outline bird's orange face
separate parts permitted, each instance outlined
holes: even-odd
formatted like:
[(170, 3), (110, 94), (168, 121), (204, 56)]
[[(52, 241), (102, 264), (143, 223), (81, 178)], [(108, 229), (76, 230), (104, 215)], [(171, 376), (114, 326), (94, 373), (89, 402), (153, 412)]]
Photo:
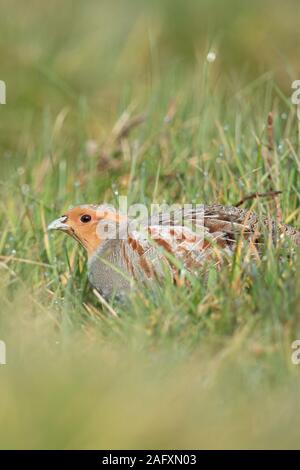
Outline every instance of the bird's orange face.
[(89, 256), (91, 256), (104, 240), (99, 233), (98, 226), (99, 222), (103, 221), (120, 223), (125, 217), (105, 206), (82, 205), (73, 208), (68, 211), (62, 216), (50, 223), (48, 227), (49, 230), (58, 230), (66, 232), (81, 244), (87, 251)]

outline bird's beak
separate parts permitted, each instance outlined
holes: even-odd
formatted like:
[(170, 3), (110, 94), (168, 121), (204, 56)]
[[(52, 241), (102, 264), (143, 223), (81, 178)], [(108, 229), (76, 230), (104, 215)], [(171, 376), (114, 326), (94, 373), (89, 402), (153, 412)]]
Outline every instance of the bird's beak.
[(50, 223), (47, 228), (49, 229), (47, 230), (58, 230), (67, 231), (70, 229), (69, 225), (65, 223), (67, 221), (67, 217), (65, 216), (63, 216), (59, 218)]

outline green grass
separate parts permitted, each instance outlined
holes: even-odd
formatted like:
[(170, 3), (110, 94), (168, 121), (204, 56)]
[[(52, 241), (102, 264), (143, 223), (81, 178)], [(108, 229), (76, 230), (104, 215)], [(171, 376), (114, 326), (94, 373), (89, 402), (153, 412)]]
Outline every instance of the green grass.
[[(72, 204), (116, 201), (117, 195), (128, 195), (130, 203), (195, 202), (233, 204), (249, 193), (267, 191), (271, 183), (283, 192), (279, 200), (284, 221), (299, 227), (300, 187), (299, 181), (300, 141), (296, 110), (290, 101), (290, 82), (299, 78), (298, 51), (296, 40), (298, 2), (256, 2), (246, 7), (245, 2), (229, 1), (221, 8), (217, 1), (186, 2), (170, 1), (148, 3), (136, 2), (54, 2), (42, 8), (38, 2), (7, 2), (0, 17), (0, 79), (7, 83), (7, 104), (0, 107), (1, 209), (0, 259), (1, 279), (0, 339), (7, 344), (7, 366), (0, 366), (0, 448), (299, 448), (298, 428), (300, 367), (291, 363), (291, 341), (300, 338), (300, 271), (299, 256), (286, 257), (290, 247), (273, 248), (267, 245), (262, 261), (245, 267), (243, 253), (237, 254), (235, 262), (218, 273), (211, 269), (207, 279), (193, 279), (191, 287), (175, 287), (168, 282), (154, 293), (143, 291), (133, 295), (127, 305), (113, 305), (119, 316), (116, 320), (98, 303), (87, 283), (84, 252), (63, 234), (48, 234), (45, 226)], [(146, 121), (132, 130), (120, 143), (115, 140), (116, 126), (123, 120), (146, 112)], [(269, 111), (274, 117), (274, 151), (270, 152), (271, 168), (266, 161), (267, 136), (266, 125)], [(275, 215), (273, 202), (260, 199), (244, 205), (263, 215)], [(215, 63), (207, 63), (206, 56), (209, 49), (218, 51)]]

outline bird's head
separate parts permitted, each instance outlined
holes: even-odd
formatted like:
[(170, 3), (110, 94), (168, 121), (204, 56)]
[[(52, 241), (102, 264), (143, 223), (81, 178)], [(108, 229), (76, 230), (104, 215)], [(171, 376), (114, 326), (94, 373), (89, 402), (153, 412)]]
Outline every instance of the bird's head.
[(106, 205), (102, 205), (98, 206), (94, 205), (81, 205), (70, 209), (63, 215), (48, 225), (48, 230), (59, 230), (67, 233), (76, 240), (87, 250), (88, 256), (91, 256), (100, 245), (108, 238), (114, 238), (114, 230), (123, 222), (127, 220), (126, 217), (117, 212), (112, 206)]

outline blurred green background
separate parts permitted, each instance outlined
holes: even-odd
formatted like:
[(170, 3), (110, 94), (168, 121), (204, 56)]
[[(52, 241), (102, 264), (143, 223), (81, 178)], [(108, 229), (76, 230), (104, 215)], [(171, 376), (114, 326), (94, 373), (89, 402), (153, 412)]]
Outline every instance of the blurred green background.
[(299, 76), (299, 65), (298, 54), (300, 39), (297, 30), (300, 6), (296, 0), (288, 0), (283, 3), (278, 0), (254, 0), (248, 3), (237, 0), (200, 0), (126, 1), (82, 1), (22, 2), (13, 0), (9, 2), (1, 1), (1, 28), (0, 33), (1, 79), (7, 81), (9, 106), (1, 109), (1, 145), (7, 144), (16, 146), (16, 133), (20, 139), (20, 119), (28, 125), (33, 121), (39, 124), (41, 113), (48, 109), (57, 113), (63, 106), (74, 109), (82, 99), (87, 106), (91, 106), (99, 126), (105, 126), (115, 118), (115, 114), (134, 100), (146, 103), (153, 98), (152, 93), (158, 81), (170, 85), (170, 75), (175, 82), (183, 83), (183, 78), (189, 79), (201, 65), (203, 57), (212, 48), (218, 53), (213, 72), (219, 87), (231, 84), (231, 92), (266, 73), (273, 75), (286, 92), (290, 90), (291, 81)]
[[(279, 201), (284, 221), (299, 227), (300, 187), (299, 125), (290, 98), (292, 81), (300, 78), (299, 45), (299, 1), (295, 0), (214, 0), (32, 1), (0, 1), (0, 79), (7, 83), (7, 104), (0, 106), (1, 211), (0, 258), (0, 339), (7, 343), (7, 365), (0, 367), (0, 448), (298, 448), (299, 368), (291, 363), (291, 342), (300, 337), (300, 267), (297, 258), (287, 256), (288, 247), (279, 252), (268, 246), (263, 260), (245, 271), (240, 253), (234, 265), (218, 273), (211, 270), (207, 281), (196, 279), (190, 289), (166, 284), (155, 296), (142, 292), (132, 298), (129, 305), (115, 306), (119, 319), (111, 318), (92, 295), (86, 281), (85, 255), (71, 240), (47, 234), (46, 225), (73, 203), (115, 201), (117, 194), (128, 194), (130, 202), (196, 202), (234, 204), (246, 194), (269, 189), (269, 173), (276, 188), (284, 191)], [(270, 168), (265, 160), (267, 143), (266, 124), (269, 111), (274, 115), (274, 146)], [(270, 202), (262, 200), (253, 202), (257, 213), (275, 215)], [(213, 63), (206, 60), (209, 52), (216, 54)], [(143, 122), (133, 127), (135, 116)]]

